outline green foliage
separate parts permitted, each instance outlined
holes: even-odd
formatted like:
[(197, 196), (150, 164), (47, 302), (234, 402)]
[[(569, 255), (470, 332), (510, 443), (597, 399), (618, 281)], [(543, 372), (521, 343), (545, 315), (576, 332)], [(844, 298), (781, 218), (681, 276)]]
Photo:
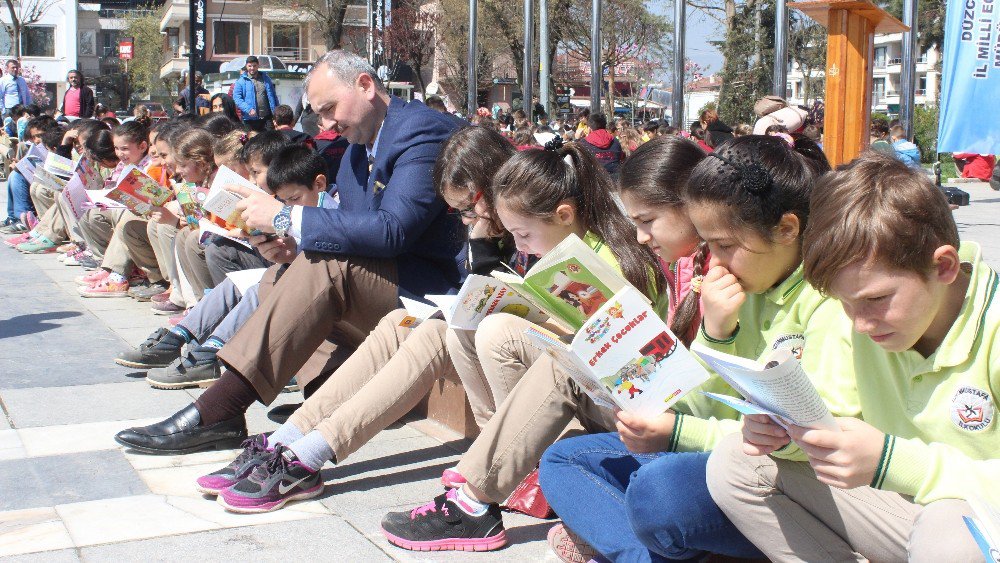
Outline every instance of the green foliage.
[(877, 119), (882, 119), (887, 123), (891, 121), (887, 113), (880, 112), (872, 112), (870, 118), (873, 121)]
[(943, 153), (940, 155), (942, 182), (945, 182), (961, 176), (958, 170), (951, 153)]
[(726, 123), (754, 122), (753, 104), (760, 98), (771, 93), (774, 51), (774, 35), (775, 9), (773, 0), (753, 0), (737, 8), (723, 46), (724, 65), (721, 72), (722, 84), (719, 101), (719, 114)]
[[(159, 30), (160, 17), (153, 11), (140, 15), (131, 16), (126, 19), (126, 26), (123, 32), (123, 36), (130, 36), (134, 38), (133, 59), (128, 62), (128, 73), (133, 94), (138, 99), (147, 98), (164, 89), (159, 73), (163, 60), (164, 42)], [(129, 105), (127, 100), (124, 105)], [(155, 10), (154, 6), (150, 10)]]
[(937, 159), (937, 143), (938, 121), (939, 112), (937, 106), (917, 106), (914, 110), (914, 121), (913, 125), (914, 141), (920, 149), (921, 153), (921, 160), (926, 163), (933, 162)]
[[(925, 51), (933, 46), (942, 47), (944, 40), (944, 32), (946, 0), (919, 0), (917, 8), (918, 43), (921, 50)], [(902, 19), (903, 0), (884, 0), (877, 3), (898, 19)]]
[(701, 115), (704, 112), (710, 110), (718, 110), (717, 102), (713, 101), (709, 101), (699, 109), (697, 115)]

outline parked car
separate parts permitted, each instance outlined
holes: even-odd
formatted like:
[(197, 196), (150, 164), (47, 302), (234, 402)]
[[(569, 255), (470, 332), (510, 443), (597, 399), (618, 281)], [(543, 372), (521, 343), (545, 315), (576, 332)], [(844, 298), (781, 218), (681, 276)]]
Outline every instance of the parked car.
[[(259, 70), (266, 72), (271, 71), (282, 71), (287, 69), (286, 64), (276, 57), (268, 55), (258, 55), (259, 63)], [(221, 63), (219, 73), (230, 72), (240, 72), (246, 64), (247, 56), (240, 56), (228, 61)]]
[(124, 118), (134, 117), (134, 110), (137, 105), (144, 105), (150, 112), (153, 122), (164, 120), (169, 118), (169, 114), (161, 103), (149, 101), (139, 101), (129, 107), (129, 108)]

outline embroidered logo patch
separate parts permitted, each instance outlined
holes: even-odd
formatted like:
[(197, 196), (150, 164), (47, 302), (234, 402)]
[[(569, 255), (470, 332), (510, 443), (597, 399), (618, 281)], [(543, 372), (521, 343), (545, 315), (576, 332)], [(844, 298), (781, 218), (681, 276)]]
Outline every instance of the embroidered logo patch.
[(994, 405), (989, 393), (981, 389), (969, 386), (961, 386), (956, 392), (952, 401), (950, 417), (952, 421), (961, 429), (974, 432), (986, 429), (992, 421), (994, 414)]
[(805, 339), (803, 334), (787, 334), (779, 337), (775, 340), (772, 346), (772, 350), (788, 350), (799, 360), (801, 360), (805, 344)]

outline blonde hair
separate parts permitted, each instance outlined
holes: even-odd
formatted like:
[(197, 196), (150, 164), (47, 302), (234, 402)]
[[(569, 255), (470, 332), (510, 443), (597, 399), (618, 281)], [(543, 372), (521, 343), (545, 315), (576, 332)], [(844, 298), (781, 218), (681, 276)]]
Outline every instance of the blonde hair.
[(214, 137), (209, 133), (201, 129), (194, 128), (183, 132), (175, 137), (172, 149), (174, 154), (174, 160), (178, 162), (196, 162), (207, 166), (211, 169), (215, 168), (213, 146)]
[(226, 161), (231, 161), (237, 159), (246, 141), (256, 135), (256, 132), (248, 132), (241, 130), (235, 130), (214, 141), (213, 148), (214, 156)]

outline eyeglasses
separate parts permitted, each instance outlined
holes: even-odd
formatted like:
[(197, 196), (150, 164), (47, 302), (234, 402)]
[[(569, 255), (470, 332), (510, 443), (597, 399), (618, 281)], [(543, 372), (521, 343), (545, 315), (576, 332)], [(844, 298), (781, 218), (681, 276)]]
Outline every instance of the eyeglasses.
[(448, 209), (448, 213), (453, 215), (457, 214), (466, 219), (477, 219), (481, 217), (475, 210), (475, 206), (482, 197), (483, 193), (479, 190), (472, 198), (471, 204), (467, 207), (459, 209), (451, 208)]

